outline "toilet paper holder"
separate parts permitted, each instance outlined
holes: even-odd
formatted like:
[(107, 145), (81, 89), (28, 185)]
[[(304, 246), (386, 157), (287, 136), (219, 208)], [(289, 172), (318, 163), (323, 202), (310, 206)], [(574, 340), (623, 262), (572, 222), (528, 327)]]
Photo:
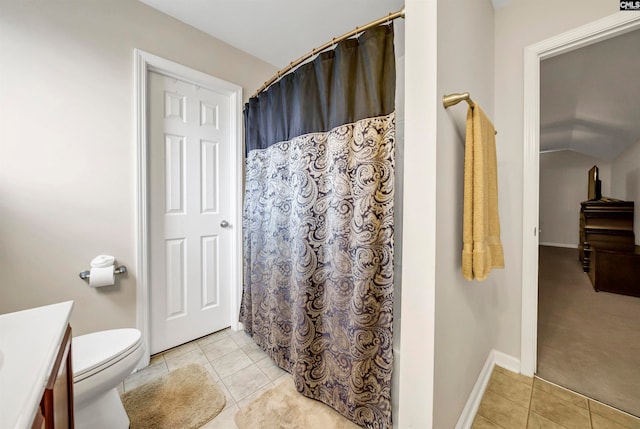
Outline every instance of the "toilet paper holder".
[[(114, 274), (122, 274), (127, 272), (126, 266), (119, 266), (114, 269)], [(79, 273), (79, 277), (84, 280), (86, 280), (90, 278), (90, 271), (86, 270), (88, 271), (83, 271)]]

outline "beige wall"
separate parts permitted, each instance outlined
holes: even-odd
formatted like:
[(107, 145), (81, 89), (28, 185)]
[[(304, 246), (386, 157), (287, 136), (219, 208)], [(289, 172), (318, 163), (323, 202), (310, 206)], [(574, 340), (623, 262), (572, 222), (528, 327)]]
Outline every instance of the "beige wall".
[[(489, 353), (496, 346), (496, 337), (499, 333), (498, 315), (506, 304), (500, 292), (505, 287), (503, 270), (496, 270), (483, 282), (465, 280), (461, 273), (464, 141), (467, 104), (462, 103), (445, 110), (440, 102), (437, 112), (437, 189), (436, 197), (437, 227), (436, 237), (435, 346), (434, 428), (451, 428), (455, 426)], [(444, 0), (438, 2), (438, 94), (468, 91), (491, 119), (494, 115), (494, 12), (491, 0)], [(505, 142), (499, 137), (496, 150), (500, 153)], [(500, 189), (499, 199), (502, 207), (503, 193)]]
[(612, 178), (611, 197), (635, 202), (634, 210), (634, 228), (636, 244), (640, 246), (640, 141), (630, 147), (621, 154), (613, 161), (612, 170)]
[(606, 161), (582, 154), (570, 151), (561, 151), (540, 154), (539, 206), (540, 244), (567, 247), (577, 247), (579, 243), (579, 220), (580, 202), (587, 200), (588, 172), (594, 165), (598, 165), (602, 187), (602, 196), (612, 197), (611, 188), (611, 163)]
[(495, 10), (495, 122), (500, 143), (498, 151), (502, 238), (507, 267), (504, 271), (504, 283), (499, 292), (501, 304), (497, 309), (499, 321), (496, 349), (515, 357), (520, 357), (520, 349), (522, 270), (522, 229), (523, 197), (522, 193), (523, 175), (523, 49), (529, 45), (555, 36), (569, 30), (617, 12), (620, 3), (613, 0), (569, 0), (561, 2), (554, 0), (515, 0)]
[[(136, 146), (134, 138), (133, 49), (138, 48), (242, 86), (247, 97), (274, 72), (275, 68), (134, 0), (72, 0), (61, 2), (41, 0), (3, 0), (0, 4), (0, 270), (0, 313), (68, 300), (76, 301), (71, 321), (75, 335), (108, 328), (136, 326)], [(112, 254), (130, 270), (113, 288), (91, 289), (77, 275), (88, 267), (91, 258), (102, 253)]]

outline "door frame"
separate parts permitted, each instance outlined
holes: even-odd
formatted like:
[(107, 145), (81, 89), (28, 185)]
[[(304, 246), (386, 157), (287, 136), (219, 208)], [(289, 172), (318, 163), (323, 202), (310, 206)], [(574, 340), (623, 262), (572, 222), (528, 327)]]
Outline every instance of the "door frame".
[(523, 226), (522, 235), (523, 239), (521, 344), (521, 373), (528, 376), (533, 376), (537, 367), (537, 323), (538, 301), (538, 249), (539, 201), (540, 95), (540, 61), (555, 56), (632, 31), (640, 28), (640, 14), (622, 11), (524, 48), (524, 132), (523, 177)]
[(148, 95), (147, 74), (151, 71), (180, 80), (217, 92), (222, 92), (230, 98), (230, 143), (231, 147), (229, 160), (231, 180), (230, 199), (231, 212), (230, 221), (233, 226), (232, 240), (232, 262), (230, 279), (231, 287), (230, 300), (231, 316), (230, 325), (233, 330), (238, 330), (240, 326), (238, 320), (241, 295), (242, 263), (242, 166), (243, 157), (242, 146), (242, 87), (196, 70), (138, 49), (134, 49), (134, 64), (135, 134), (137, 154), (136, 169), (137, 174), (136, 213), (137, 222), (136, 269), (137, 276), (136, 299), (136, 325), (142, 334), (142, 340), (145, 347), (145, 353), (137, 368), (142, 368), (148, 365), (150, 358), (150, 299), (149, 220), (148, 201), (149, 197), (148, 180), (148, 140), (147, 111)]

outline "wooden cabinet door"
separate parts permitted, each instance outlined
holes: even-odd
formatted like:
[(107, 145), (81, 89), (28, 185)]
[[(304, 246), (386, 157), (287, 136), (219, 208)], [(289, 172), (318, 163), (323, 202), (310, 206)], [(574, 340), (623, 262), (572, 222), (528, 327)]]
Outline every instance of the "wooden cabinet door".
[(66, 331), (44, 393), (41, 406), (45, 422), (44, 429), (74, 429), (73, 408), (73, 375), (71, 363), (71, 327), (68, 325)]

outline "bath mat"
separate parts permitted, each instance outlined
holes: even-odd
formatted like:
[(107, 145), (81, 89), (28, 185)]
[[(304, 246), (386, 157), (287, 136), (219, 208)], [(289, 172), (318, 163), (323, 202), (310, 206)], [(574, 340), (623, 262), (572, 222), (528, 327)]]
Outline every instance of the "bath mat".
[(193, 429), (198, 428), (218, 415), (227, 402), (224, 394), (216, 385), (210, 375), (202, 365), (192, 364), (173, 371), (155, 380), (149, 382), (121, 395), (122, 402), (131, 422), (130, 429)]
[(288, 377), (275, 387), (267, 391), (236, 413), (235, 422), (239, 429), (359, 429), (361, 428), (345, 418), (328, 406), (318, 401), (307, 398), (297, 392), (292, 379)]

